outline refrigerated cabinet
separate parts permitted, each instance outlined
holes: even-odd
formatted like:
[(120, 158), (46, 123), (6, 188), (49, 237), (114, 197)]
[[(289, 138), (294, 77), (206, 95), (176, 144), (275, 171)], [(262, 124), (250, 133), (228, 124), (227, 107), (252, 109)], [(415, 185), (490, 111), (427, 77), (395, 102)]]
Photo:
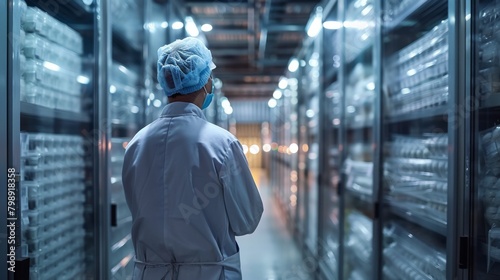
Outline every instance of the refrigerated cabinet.
[(471, 182), (474, 187), (470, 195), (473, 213), (469, 231), (472, 237), (471, 244), (473, 251), (470, 257), (470, 279), (498, 279), (500, 275), (500, 239), (498, 203), (500, 197), (499, 192), (498, 152), (499, 132), (498, 112), (500, 107), (499, 89), (499, 64), (500, 58), (498, 50), (500, 46), (500, 38), (498, 30), (500, 23), (500, 1), (490, 1), (476, 0), (471, 2), (468, 8), (473, 20), (470, 24), (472, 32), (469, 37), (472, 51), (470, 63), (470, 78), (472, 82), (470, 86), (471, 91), (469, 95), (473, 107), (471, 109), (472, 122), (466, 133), (469, 135), (471, 159), (475, 163), (472, 167), (470, 176)]
[(344, 229), (342, 271), (344, 279), (369, 279), (376, 269), (373, 264), (374, 259), (374, 228), (374, 210), (373, 206), (376, 199), (374, 184), (374, 162), (376, 157), (374, 148), (376, 124), (375, 118), (376, 102), (375, 85), (377, 72), (375, 68), (376, 53), (375, 42), (376, 33), (375, 24), (376, 14), (375, 1), (344, 1), (345, 9), (341, 12), (345, 28), (342, 35), (344, 63), (340, 76), (341, 84), (340, 88), (343, 98), (343, 132), (341, 140), (344, 144), (342, 168), (342, 177), (344, 201), (343, 215)]
[[(453, 237), (448, 235), (448, 193), (458, 190), (448, 188), (450, 180), (456, 177), (454, 170), (447, 167), (454, 156), (448, 146), (452, 144), (453, 135), (448, 120), (448, 109), (454, 101), (449, 98), (456, 93), (451, 92), (450, 81), (453, 73), (449, 71), (449, 49), (456, 46), (450, 44), (453, 40), (448, 17), (448, 4), (444, 1), (417, 1), (413, 2), (384, 2), (383, 9), (386, 16), (382, 24), (382, 34), (385, 38), (382, 51), (383, 75), (383, 162), (383, 230), (382, 245), (383, 267), (382, 277), (389, 279), (418, 279), (422, 277), (437, 279), (447, 279), (447, 239)], [(416, 21), (412, 26), (404, 23), (417, 19), (426, 16), (426, 21)]]
[(272, 170), (276, 170), (276, 172), (271, 172), (271, 185), (274, 186), (274, 193), (287, 218), (288, 226), (291, 231), (296, 231), (298, 226), (297, 222), (298, 200), (298, 173), (297, 168), (298, 157), (297, 152), (298, 148), (297, 141), (297, 132), (298, 128), (296, 111), (297, 99), (298, 81), (294, 75), (281, 78), (287, 80), (287, 87), (282, 89), (275, 89), (280, 92), (280, 98), (276, 99), (276, 108), (271, 112), (273, 120), (271, 126), (272, 139), (270, 155)]
[(94, 105), (100, 97), (95, 91), (99, 84), (94, 79), (98, 70), (92, 66), (97, 60), (96, 39), (89, 30), (97, 30), (99, 22), (95, 21), (97, 5), (73, 1), (65, 5), (55, 2), (49, 5), (34, 1), (8, 1), (8, 64), (7, 113), (7, 134), (2, 136), (8, 138), (10, 154), (7, 164), (18, 172), (17, 207), (15, 215), (18, 223), (17, 240), (17, 257), (19, 261), (24, 257), (29, 258), (30, 266), (16, 273), (26, 273), (29, 268), (29, 279), (53, 279), (57, 277), (71, 279), (79, 276), (94, 277), (98, 267), (98, 232), (96, 217), (99, 213), (96, 207), (98, 174), (94, 168), (93, 162), (98, 162), (96, 148), (101, 137), (92, 133), (100, 126), (93, 117)]

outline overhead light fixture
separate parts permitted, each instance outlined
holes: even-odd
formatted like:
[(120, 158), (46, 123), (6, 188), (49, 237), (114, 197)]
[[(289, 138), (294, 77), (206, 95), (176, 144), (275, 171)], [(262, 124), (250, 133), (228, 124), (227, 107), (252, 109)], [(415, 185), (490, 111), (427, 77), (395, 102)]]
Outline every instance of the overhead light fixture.
[(179, 30), (177, 29), (181, 29), (185, 26), (184, 25), (182, 22), (178, 21), (174, 22), (172, 25), (172, 29)]
[(342, 23), (338, 21), (325, 21), (323, 24), (323, 26), (325, 29), (334, 30), (340, 29), (342, 27)]
[(317, 7), (316, 10), (314, 17), (308, 23), (306, 28), (307, 32), (307, 35), (310, 37), (316, 37), (319, 33), (321, 31), (322, 25), (322, 9), (321, 7)]
[(160, 25), (163, 29), (166, 29), (168, 26), (168, 22), (167, 21), (163, 21)]
[(210, 24), (204, 24), (201, 26), (201, 30), (204, 32), (210, 32), (213, 28), (214, 27)]
[(224, 97), (221, 102), (221, 106), (224, 108), (226, 108), (231, 107), (230, 103), (228, 99)]
[(275, 108), (277, 104), (277, 103), (276, 99), (272, 98), (268, 101), (268, 106), (271, 108)]
[(286, 77), (282, 77), (282, 79), (281, 77), (278, 85), (280, 89), (286, 89), (288, 85), (288, 81)]
[(278, 89), (276, 89), (273, 93), (273, 97), (276, 99), (280, 99), (282, 96), (282, 91)]
[(197, 37), (199, 35), (199, 31), (192, 17), (188, 16), (187, 18), (186, 16), (186, 30), (189, 35), (193, 37)]
[(291, 60), (288, 66), (288, 70), (293, 73), (297, 71), (299, 67), (299, 63), (297, 59), (295, 58)]
[(233, 112), (233, 108), (230, 106), (226, 106), (228, 107), (224, 107), (223, 109), (226, 115), (231, 115)]

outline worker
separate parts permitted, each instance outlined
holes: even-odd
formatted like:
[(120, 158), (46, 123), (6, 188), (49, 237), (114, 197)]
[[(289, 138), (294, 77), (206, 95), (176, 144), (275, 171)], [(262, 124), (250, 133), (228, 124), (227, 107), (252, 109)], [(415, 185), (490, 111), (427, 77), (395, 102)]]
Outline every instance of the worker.
[(252, 233), (256, 228), (264, 211), (262, 201), (250, 171), (240, 142), (229, 132), (207, 121), (202, 110), (209, 106), (214, 94), (214, 84), (211, 74), (215, 66), (210, 52), (200, 40), (191, 37), (176, 41), (158, 49), (157, 79), (168, 98), (168, 103), (164, 108), (159, 118), (138, 132), (126, 147), (122, 173), (123, 185), (127, 203), (132, 215), (132, 239), (135, 252), (133, 279), (165, 280), (231, 280), (242, 279), (238, 245), (234, 237)]

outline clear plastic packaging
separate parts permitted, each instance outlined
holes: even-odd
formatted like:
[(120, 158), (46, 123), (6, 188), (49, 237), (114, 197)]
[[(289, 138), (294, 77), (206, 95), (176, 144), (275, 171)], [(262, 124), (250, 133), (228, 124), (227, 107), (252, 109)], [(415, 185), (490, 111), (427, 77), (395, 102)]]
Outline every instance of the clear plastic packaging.
[(49, 89), (71, 95), (79, 96), (81, 93), (81, 84), (77, 82), (77, 77), (78, 75), (70, 71), (62, 71), (58, 70), (59, 65), (52, 64), (39, 60), (31, 59), (27, 59), (26, 64), (26, 69), (24, 75), (25, 83), (32, 83), (36, 86), (42, 86)]
[(395, 275), (398, 275), (399, 279), (408, 279), (417, 280), (426, 279), (433, 280), (446, 279), (446, 255), (443, 250), (431, 247), (417, 238), (415, 235), (405, 230), (396, 223), (390, 223), (384, 230), (384, 237), (390, 242), (383, 252), (385, 259), (384, 266)]
[(394, 116), (436, 106), (440, 106), (446, 104), (448, 99), (448, 42), (447, 38), (448, 26), (447, 20), (442, 22), (416, 41), (402, 49), (393, 57), (388, 60), (388, 71), (394, 75), (387, 75), (388, 103), (390, 110), (388, 114)]
[(31, 33), (26, 36), (26, 40), (24, 46), (23, 53), (27, 58), (36, 59), (49, 62), (59, 66), (63, 69), (69, 71), (76, 73), (80, 73), (82, 69), (82, 60), (80, 56), (76, 53), (66, 49), (42, 37), (32, 33)]
[(28, 7), (25, 15), (22, 19), (22, 26), (25, 31), (36, 33), (78, 54), (83, 54), (83, 41), (81, 35), (66, 25), (60, 22), (41, 10), (35, 7)]

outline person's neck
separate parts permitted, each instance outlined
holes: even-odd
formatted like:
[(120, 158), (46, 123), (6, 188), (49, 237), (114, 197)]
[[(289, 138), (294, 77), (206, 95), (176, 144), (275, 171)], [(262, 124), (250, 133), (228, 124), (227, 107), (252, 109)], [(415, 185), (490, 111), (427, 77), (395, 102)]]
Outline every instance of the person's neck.
[(196, 93), (193, 93), (185, 95), (177, 95), (174, 97), (169, 97), (168, 99), (168, 103), (178, 102), (182, 102), (191, 103), (201, 108), (201, 104), (203, 103), (204, 96), (198, 92), (194, 92)]

